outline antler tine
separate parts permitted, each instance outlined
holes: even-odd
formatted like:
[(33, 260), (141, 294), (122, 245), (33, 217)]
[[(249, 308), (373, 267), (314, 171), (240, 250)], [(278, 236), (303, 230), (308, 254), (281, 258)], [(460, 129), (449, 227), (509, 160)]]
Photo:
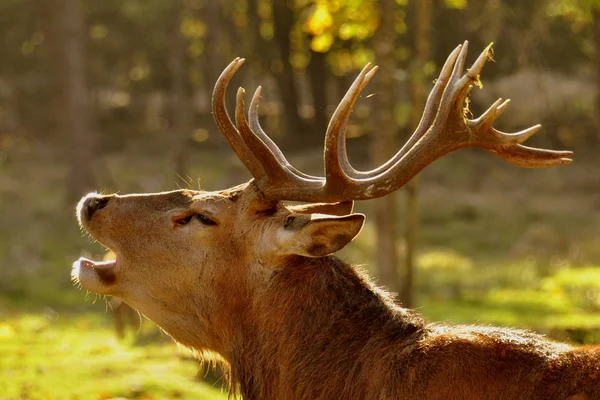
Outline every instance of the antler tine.
[(279, 148), (264, 131), (259, 121), (258, 108), (262, 91), (262, 87), (258, 86), (252, 98), (249, 106), (248, 117), (250, 129), (262, 142), (267, 147), (268, 147), (273, 155), (279, 163), (292, 173), (300, 177), (308, 179), (322, 181), (322, 178), (317, 177), (306, 174), (298, 170), (288, 162), (285, 156)]
[(384, 164), (369, 171), (358, 171), (351, 166), (347, 158), (345, 151), (340, 153), (342, 158), (341, 163), (345, 173), (352, 178), (362, 179), (376, 176), (387, 170), (399, 161), (414, 145), (426, 133), (436, 117), (443, 93), (453, 72), (453, 68), (464, 45), (458, 45), (449, 55), (442, 68), (440, 74), (433, 87), (428, 97), (424, 111), (420, 121), (415, 131), (408, 140), (397, 153)]
[(279, 163), (276, 158), (270, 150), (252, 131), (248, 126), (245, 115), (244, 95), (245, 91), (241, 86), (237, 92), (236, 99), (235, 116), (236, 124), (242, 139), (246, 145), (260, 164), (263, 170), (264, 176), (273, 177), (277, 176), (279, 171), (281, 172)]
[[(395, 164), (407, 150), (411, 148), (428, 130), (435, 119), (445, 89), (450, 79), (454, 65), (461, 52), (463, 45), (458, 45), (449, 55), (443, 65), (439, 76), (434, 85), (429, 95), (421, 118), (414, 132), (398, 153), (383, 166)], [(378, 173), (382, 171), (373, 170), (373, 173)]]
[[(478, 82), (478, 76), (489, 56), (490, 46), (485, 49), (468, 72), (463, 74), (468, 45), (466, 41), (457, 56), (453, 51), (441, 73), (439, 90), (442, 94), (439, 103), (435, 97), (428, 100), (426, 114), (437, 108), (435, 115), (427, 131), (417, 140), (413, 142), (401, 156), (397, 154), (394, 158), (394, 163), (386, 163), (389, 167), (385, 170), (381, 168), (371, 171), (359, 178), (350, 177), (347, 185), (344, 189), (346, 198), (363, 199), (379, 197), (398, 189), (426, 166), (446, 153), (465, 147), (480, 147), (513, 164), (526, 167), (543, 167), (569, 163), (571, 152), (555, 151), (525, 147), (519, 144), (536, 132), (541, 127), (535, 126), (513, 134), (508, 134), (498, 131), (490, 125), (506, 109), (508, 102), (497, 101), (483, 116), (475, 120), (469, 120), (464, 117), (463, 110), (465, 99), (474, 83)], [(374, 175), (374, 171), (382, 172)]]
[(518, 145), (512, 147), (508, 147), (504, 149), (492, 150), (488, 150), (493, 154), (514, 165), (527, 168), (540, 168), (568, 164), (572, 162), (571, 156), (573, 155), (573, 151), (556, 151), (529, 147), (518, 144)]
[(348, 182), (349, 178), (354, 176), (358, 173), (350, 164), (347, 156), (346, 145), (346, 127), (354, 106), (364, 88), (368, 83), (379, 68), (368, 63), (362, 70), (346, 93), (344, 97), (338, 105), (331, 119), (326, 132), (324, 151), (325, 174), (328, 187), (336, 185), (340, 185)]
[(478, 118), (474, 120), (469, 120), (468, 122), (473, 129), (482, 131), (489, 130), (491, 139), (490, 141), (495, 144), (510, 145), (520, 144), (528, 139), (541, 129), (541, 125), (539, 124), (515, 133), (505, 133), (498, 130), (492, 126), (493, 121), (499, 117), (508, 107), (510, 103), (510, 99), (503, 100), (502, 98), (499, 98)]
[[(573, 152), (569, 151), (555, 151), (528, 147), (519, 145), (539, 131), (542, 126), (538, 124), (515, 133), (505, 133), (498, 130), (492, 126), (493, 121), (499, 117), (508, 107), (510, 103), (509, 99), (504, 100), (498, 99), (477, 119), (468, 121), (474, 131), (478, 131), (483, 133), (480, 139), (480, 145), (486, 150), (510, 163), (521, 167), (532, 168), (539, 168), (570, 163)], [(487, 140), (489, 148), (484, 147)], [(473, 146), (477, 146), (476, 141)]]
[[(244, 103), (244, 89), (240, 87), (238, 90), (236, 100), (236, 123), (242, 138), (255, 157), (262, 167), (265, 176), (271, 185), (285, 181), (294, 180), (297, 178), (302, 179), (302, 177), (297, 175), (294, 171), (290, 170), (289, 165), (276, 145), (265, 135), (273, 147), (268, 146), (248, 125), (244, 112), (245, 108)], [(274, 148), (278, 151), (284, 162), (273, 152)], [(257, 178), (258, 184), (265, 184)]]
[(230, 118), (225, 106), (225, 98), (226, 90), (231, 79), (235, 73), (246, 60), (242, 58), (236, 58), (227, 66), (218, 79), (213, 91), (212, 102), (212, 106), (213, 116), (218, 127), (221, 132), (225, 137), (239, 158), (253, 176), (257, 179), (261, 178), (264, 174), (263, 168), (257, 163), (256, 159), (240, 135)]
[[(236, 153), (255, 179), (255, 183), (265, 197), (274, 200), (284, 200), (313, 201), (324, 198), (323, 193), (326, 181), (322, 178), (311, 177), (300, 173), (289, 165), (276, 145), (269, 138), (266, 144), (260, 137), (256, 135), (249, 126), (244, 113), (243, 88), (238, 89), (236, 105), (236, 116), (237, 127), (233, 124), (225, 107), (225, 96), (227, 87), (232, 77), (245, 60), (237, 57), (224, 70), (218, 80), (213, 91), (212, 106), (215, 121), (220, 130)], [(267, 136), (261, 130), (262, 137)], [(280, 160), (286, 161), (280, 164)]]

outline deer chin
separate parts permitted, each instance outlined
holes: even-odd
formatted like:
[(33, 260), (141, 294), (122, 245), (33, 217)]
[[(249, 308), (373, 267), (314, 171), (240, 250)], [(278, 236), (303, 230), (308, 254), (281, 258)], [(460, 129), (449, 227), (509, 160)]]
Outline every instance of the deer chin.
[(117, 279), (116, 273), (118, 269), (119, 261), (115, 260), (102, 261), (102, 262), (90, 260), (83, 257), (73, 263), (71, 275), (73, 280), (80, 283), (83, 288), (92, 292), (100, 294), (111, 294), (113, 288)]

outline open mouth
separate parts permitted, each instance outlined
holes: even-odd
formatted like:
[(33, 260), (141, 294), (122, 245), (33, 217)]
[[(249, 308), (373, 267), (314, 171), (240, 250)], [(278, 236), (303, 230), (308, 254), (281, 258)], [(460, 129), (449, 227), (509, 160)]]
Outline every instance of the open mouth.
[[(72, 280), (81, 284), (82, 287), (90, 291), (102, 294), (109, 294), (117, 279), (117, 271), (119, 268), (119, 260), (111, 250), (105, 256), (103, 261), (95, 261), (83, 257), (73, 263), (71, 273)], [(116, 196), (110, 195), (103, 195), (96, 193), (89, 193), (81, 199), (77, 207), (77, 215), (80, 225), (88, 231), (95, 239), (101, 241), (90, 230), (91, 225), (99, 225), (92, 222), (98, 219), (98, 215), (106, 212), (107, 207), (111, 200)], [(100, 215), (100, 222), (107, 216)]]
[(110, 287), (113, 286), (116, 281), (116, 272), (119, 264), (118, 260), (94, 261), (83, 257), (73, 263), (71, 274), (73, 280), (78, 281), (86, 289), (101, 294), (105, 294)]

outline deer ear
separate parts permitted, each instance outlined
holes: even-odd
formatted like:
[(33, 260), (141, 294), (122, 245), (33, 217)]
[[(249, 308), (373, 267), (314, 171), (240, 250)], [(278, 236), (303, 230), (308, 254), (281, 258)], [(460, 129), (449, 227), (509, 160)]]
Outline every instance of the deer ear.
[(278, 242), (281, 255), (300, 255), (308, 257), (322, 257), (340, 250), (352, 240), (360, 231), (364, 222), (365, 216), (361, 214), (352, 214), (344, 216), (337, 216), (322, 214), (290, 214), (286, 219), (283, 226), (278, 233)]

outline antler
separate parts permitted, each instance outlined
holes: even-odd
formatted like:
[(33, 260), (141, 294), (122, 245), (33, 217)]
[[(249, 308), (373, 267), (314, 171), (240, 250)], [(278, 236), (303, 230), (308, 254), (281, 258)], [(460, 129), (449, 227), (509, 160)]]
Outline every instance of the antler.
[(218, 126), (238, 156), (254, 177), (258, 187), (268, 199), (291, 200), (310, 202), (334, 202), (346, 200), (363, 200), (383, 196), (398, 189), (434, 160), (450, 152), (461, 148), (476, 147), (486, 150), (512, 164), (529, 168), (545, 167), (570, 163), (571, 151), (555, 151), (528, 147), (520, 145), (539, 130), (542, 126), (536, 125), (516, 133), (503, 133), (491, 125), (506, 109), (510, 101), (499, 99), (477, 119), (465, 118), (465, 101), (473, 85), (478, 83), (478, 76), (490, 55), (491, 45), (486, 48), (467, 72), (463, 73), (467, 54), (468, 41), (454, 49), (447, 59), (426, 103), (422, 118), (414, 133), (396, 155), (384, 164), (370, 171), (358, 171), (351, 166), (346, 153), (346, 127), (352, 110), (362, 91), (378, 68), (369, 64), (363, 68), (333, 114), (326, 133), (324, 154), (325, 166), (325, 178), (305, 174), (292, 167), (275, 143), (269, 138), (260, 125), (258, 115), (261, 87), (257, 88), (250, 105), (248, 123), (244, 111), (244, 88), (238, 89), (235, 116), (237, 128), (230, 119), (224, 104), (227, 85), (245, 59), (236, 58), (224, 71), (217, 82), (213, 94), (213, 112)]

